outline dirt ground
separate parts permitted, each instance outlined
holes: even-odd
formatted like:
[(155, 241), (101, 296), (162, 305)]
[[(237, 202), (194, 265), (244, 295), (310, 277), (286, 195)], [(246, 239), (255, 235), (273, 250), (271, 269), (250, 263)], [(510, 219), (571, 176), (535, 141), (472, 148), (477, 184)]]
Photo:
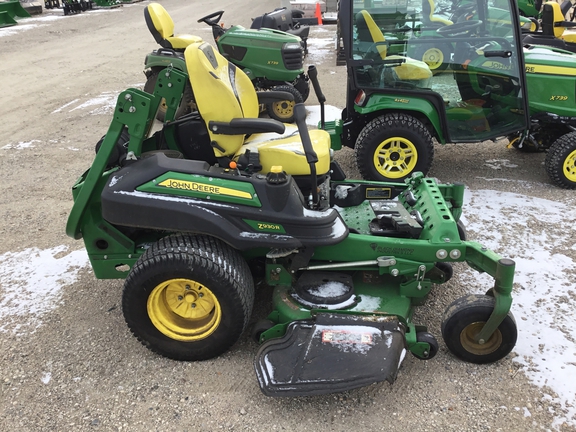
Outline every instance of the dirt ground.
[[(453, 358), (442, 343), (439, 354), (428, 363), (409, 356), (404, 362), (397, 381), (327, 396), (273, 399), (261, 395), (252, 365), (257, 346), (246, 334), (227, 354), (210, 361), (186, 363), (164, 359), (146, 350), (129, 332), (121, 313), (122, 280), (96, 280), (88, 265), (80, 269), (75, 282), (64, 286), (56, 307), (43, 316), (39, 327), (26, 326), (45, 300), (41, 285), (33, 298), (20, 305), (26, 312), (12, 318), (0, 334), (0, 430), (41, 431), (71, 430), (188, 431), (245, 430), (253, 431), (304, 430), (487, 431), (576, 430), (556, 420), (563, 410), (544, 393), (554, 395), (552, 390), (533, 385), (514, 361), (514, 353), (494, 365), (469, 365)], [(127, 87), (143, 86), (143, 59), (156, 45), (144, 22), (143, 10), (147, 1), (105, 11), (95, 10), (59, 19), (62, 11), (46, 11), (37, 26), (0, 37), (2, 88), (0, 150), (0, 169), (4, 191), (0, 196), (0, 255), (35, 248), (42, 250), (64, 245), (61, 256), (84, 247), (82, 243), (65, 236), (65, 224), (72, 205), (71, 185), (93, 160), (95, 143), (106, 132), (113, 110), (105, 102)], [(464, 181), (471, 190), (486, 189), (520, 193), (575, 205), (576, 195), (552, 186), (543, 167), (544, 154), (523, 154), (498, 143), (438, 146), (431, 174), (445, 182)], [(218, 9), (224, 10), (224, 23), (249, 25), (251, 17), (278, 7), (277, 1), (191, 1), (163, 0), (163, 4), (175, 20), (177, 32), (196, 34), (213, 43), (210, 29), (196, 20)], [(455, 277), (418, 310), (416, 320), (426, 323), (432, 333), (439, 334), (441, 312), (454, 299), (467, 292), (465, 284)], [(336, 67), (334, 52), (328, 51), (318, 66), (321, 84), (330, 104), (342, 108), (344, 101), (345, 67)], [(270, 308), (270, 292), (258, 291), (252, 322), (265, 316)], [(345, 150), (336, 155), (351, 178), (358, 176), (351, 151)], [(513, 161), (514, 169), (504, 163), (498, 172), (486, 164), (486, 160)], [(13, 281), (2, 278), (0, 296)], [(510, 231), (514, 233), (514, 215), (510, 215)], [(334, 31), (334, 26), (325, 26), (321, 31)], [(496, 176), (508, 181), (492, 181)], [(544, 231), (548, 221), (540, 221)]]

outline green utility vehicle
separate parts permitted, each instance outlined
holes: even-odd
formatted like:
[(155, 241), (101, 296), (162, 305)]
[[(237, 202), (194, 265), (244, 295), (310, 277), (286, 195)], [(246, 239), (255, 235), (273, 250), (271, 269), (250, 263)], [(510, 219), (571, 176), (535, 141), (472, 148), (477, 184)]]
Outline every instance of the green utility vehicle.
[[(514, 139), (513, 145), (521, 149), (534, 148), (548, 151), (546, 169), (552, 181), (560, 187), (576, 188), (576, 134), (572, 133), (576, 124), (575, 85), (576, 55), (549, 47), (522, 46), (519, 20), (515, 4), (499, 1), (497, 9), (490, 0), (478, 0), (471, 19), (440, 27), (436, 31), (442, 38), (407, 33), (404, 24), (398, 26), (402, 38), (387, 38), (378, 23), (393, 16), (398, 8), (389, 2), (341, 0), (339, 10), (339, 24), (348, 72), (346, 106), (340, 119), (325, 125), (332, 137), (332, 148), (339, 149), (342, 145), (355, 148), (357, 165), (365, 179), (401, 181), (416, 171), (427, 173), (432, 163), (434, 151), (433, 139), (440, 143), (477, 143), (502, 137)], [(420, 46), (443, 45), (449, 42), (454, 48), (444, 72), (433, 74), (428, 64), (416, 59)], [(387, 35), (395, 30), (389, 24), (385, 30)]]

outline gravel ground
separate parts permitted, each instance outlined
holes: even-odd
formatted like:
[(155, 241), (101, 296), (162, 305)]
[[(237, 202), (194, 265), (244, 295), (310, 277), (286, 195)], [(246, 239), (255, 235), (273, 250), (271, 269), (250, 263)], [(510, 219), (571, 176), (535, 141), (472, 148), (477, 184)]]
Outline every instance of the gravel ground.
[[(450, 355), (442, 343), (439, 354), (428, 363), (407, 356), (395, 384), (382, 383), (340, 394), (312, 397), (272, 399), (261, 395), (251, 363), (258, 346), (246, 335), (225, 355), (209, 361), (190, 363), (170, 361), (145, 350), (129, 332), (121, 314), (121, 281), (97, 281), (88, 266), (74, 267), (75, 260), (52, 278), (26, 279), (39, 269), (27, 267), (25, 257), (51, 250), (54, 259), (64, 259), (84, 245), (65, 236), (64, 228), (72, 203), (70, 187), (92, 160), (94, 145), (108, 127), (116, 95), (127, 87), (144, 85), (143, 57), (156, 46), (143, 21), (144, 2), (104, 11), (96, 10), (65, 18), (57, 10), (0, 31), (2, 91), (0, 153), (0, 167), (5, 191), (0, 197), (0, 255), (4, 269), (0, 276), (0, 346), (0, 430), (40, 431), (73, 430), (153, 430), (200, 431), (235, 430), (263, 431), (284, 430), (296, 431), (315, 430), (477, 431), (576, 430), (558, 419), (564, 412), (549, 396), (555, 392), (532, 384), (514, 359), (515, 353), (495, 364), (481, 366), (460, 362)], [(464, 181), (471, 190), (487, 189), (541, 197), (575, 206), (576, 195), (551, 186), (543, 167), (544, 154), (530, 155), (508, 150), (503, 142), (438, 147), (431, 174), (444, 182)], [(341, 108), (344, 102), (345, 67), (336, 67), (332, 47), (318, 47), (309, 54), (318, 67), (322, 86), (330, 104)], [(162, 2), (176, 22), (176, 31), (197, 34), (212, 42), (210, 29), (195, 20), (216, 10), (213, 2), (166, 0)], [(468, 292), (470, 287), (457, 276), (432, 294), (426, 305), (418, 310), (414, 321), (426, 323), (432, 333), (439, 334), (441, 312), (454, 299)], [(270, 0), (257, 2), (223, 0), (218, 3), (227, 26), (236, 22), (248, 27), (251, 17), (273, 9), (278, 3)], [(252, 322), (267, 315), (270, 308), (270, 291), (259, 289)], [(351, 178), (358, 176), (351, 150), (343, 150), (336, 155)], [(313, 31), (324, 38), (335, 27), (324, 26)], [(509, 227), (511, 236), (517, 228), (512, 214)], [(54, 281), (64, 288), (57, 292), (49, 291)], [(15, 263), (15, 270), (7, 276), (7, 262)], [(538, 229), (545, 231), (549, 225), (543, 219)], [(17, 288), (28, 280), (34, 288)], [(457, 264), (456, 273), (465, 269)]]

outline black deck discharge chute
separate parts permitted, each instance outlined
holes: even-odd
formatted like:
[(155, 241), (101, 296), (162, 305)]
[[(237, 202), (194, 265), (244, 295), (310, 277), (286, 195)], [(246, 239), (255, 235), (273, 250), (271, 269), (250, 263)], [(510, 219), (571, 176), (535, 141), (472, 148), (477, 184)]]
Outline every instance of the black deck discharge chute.
[(382, 381), (387, 380), (391, 383), (396, 379), (399, 367), (405, 355), (405, 337), (397, 318), (321, 313), (312, 320), (295, 321), (289, 324), (285, 336), (267, 341), (260, 347), (255, 360), (255, 369), (262, 392), (268, 396), (302, 396), (317, 395), (344, 391)]

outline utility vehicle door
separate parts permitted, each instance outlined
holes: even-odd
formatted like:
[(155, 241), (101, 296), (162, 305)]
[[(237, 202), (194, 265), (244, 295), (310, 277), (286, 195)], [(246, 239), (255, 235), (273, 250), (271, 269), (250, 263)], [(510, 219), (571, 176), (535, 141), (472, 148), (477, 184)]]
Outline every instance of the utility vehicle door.
[(350, 120), (353, 116), (393, 111), (411, 112), (430, 124), (439, 142), (476, 142), (503, 136), (526, 129), (527, 121), (527, 105), (519, 19), (513, 0), (488, 0), (468, 1), (454, 5), (450, 3), (438, 4), (432, 0), (340, 0), (339, 22), (348, 70), (348, 88), (345, 115)]

